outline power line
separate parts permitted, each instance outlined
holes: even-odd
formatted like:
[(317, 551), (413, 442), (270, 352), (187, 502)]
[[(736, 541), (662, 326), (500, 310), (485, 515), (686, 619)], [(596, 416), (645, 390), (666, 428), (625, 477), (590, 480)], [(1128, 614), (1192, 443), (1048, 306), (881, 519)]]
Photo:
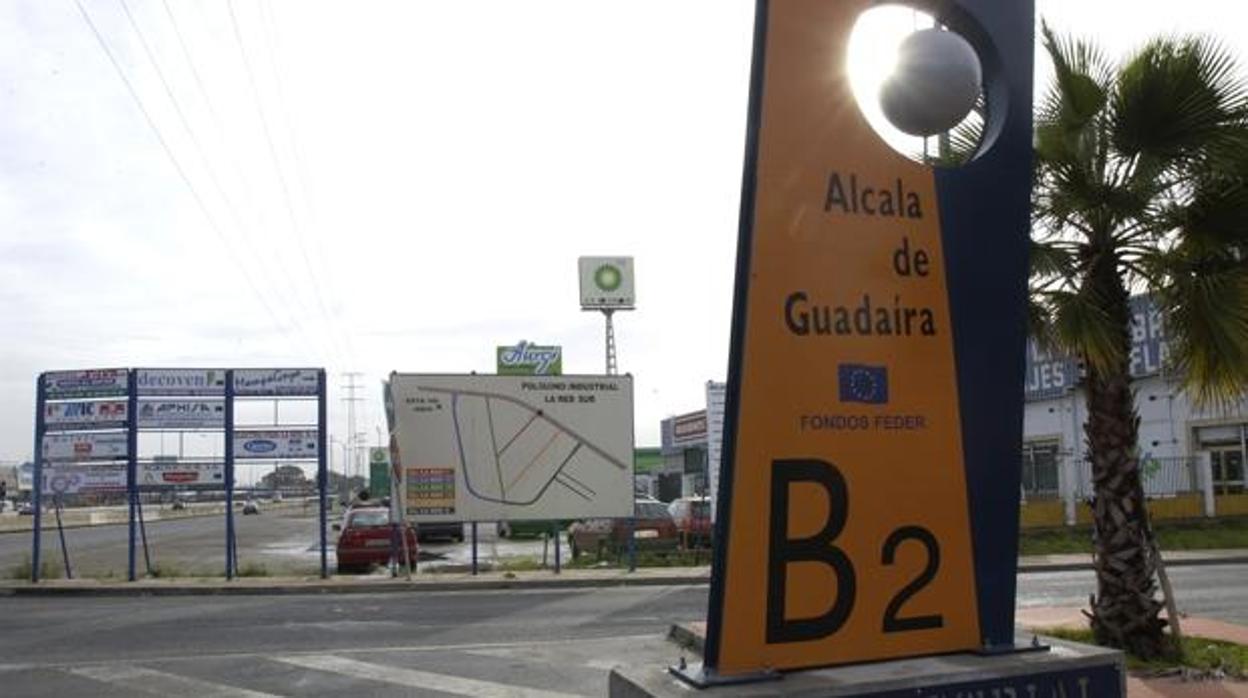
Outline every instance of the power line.
[(356, 379), (364, 375), (358, 372), (347, 372), (342, 374), (349, 383), (341, 388), (348, 394), (340, 400), (347, 403), (348, 432), (347, 445), (349, 460), (344, 466), (344, 478), (351, 478), (350, 469), (354, 469), (359, 475), (359, 451), (360, 447), (356, 425), (356, 418), (355, 403), (364, 401), (362, 397), (357, 397), (356, 392), (361, 386), (357, 385)]
[[(236, 205), (220, 182), (201, 143), (164, 75), (158, 60), (130, 11), (126, 0), (120, 0), (131, 26), (137, 35), (146, 54), (153, 66), (181, 122), (199, 153), (205, 169), (218, 194), (225, 203), (235, 225), (244, 239), (248, 237), (247, 230), (249, 226), (245, 225)], [(182, 34), (168, 1), (164, 0), (164, 6), (183, 54), (220, 136), (224, 139), (225, 130)], [(301, 314), (308, 314), (298, 293), (298, 286), (291, 275), (280, 255), (275, 255), (274, 262), (283, 281), (290, 289), (295, 300), (295, 310)], [(291, 319), (299, 333), (308, 341), (316, 336), (309, 332), (292, 312)], [(249, 188), (237, 157), (231, 155), (231, 159), (245, 186)], [(337, 353), (336, 348), (331, 352), (326, 352), (318, 342), (310, 341), (321, 353), (323, 359), (329, 359), (331, 353)], [(289, 311), (292, 306), (281, 293), (274, 293)], [(256, 251), (253, 246), (250, 251)]]
[[(247, 236), (244, 224), (233, 202), (220, 182), (202, 144), (171, 87), (160, 65), (159, 61), (134, 17), (126, 0), (119, 0), (129, 24), (135, 33), (148, 60), (151, 64), (165, 92), (169, 99), (180, 122), (195, 148), (212, 185), (225, 204), (235, 224), (245, 241)], [(311, 337), (293, 315), (291, 319), (299, 333), (304, 335), (306, 340)], [(293, 288), (293, 284), (278, 257), (278, 266)], [(284, 303), (284, 299), (279, 295), (279, 299)], [(250, 252), (256, 253), (253, 247)]]
[(294, 350), (298, 346), (285, 327), (280, 322), (275, 312), (257, 286), (249, 271), (242, 263), (230, 240), (225, 235), (200, 194), (173, 153), (168, 143), (159, 129), (130, 81), (80, 0), (74, 0), (82, 16), (123, 83), (170, 162), (196, 202), (212, 230), (222, 243), (230, 257), (234, 260), (254, 296), (258, 299), (275, 326), (284, 336)]
[[(315, 221), (319, 219), (313, 197), (309, 196), (310, 187), (307, 180), (307, 167), (304, 162), (290, 117), (283, 87), (283, 78), (278, 55), (280, 42), (277, 35), (277, 23), (273, 16), (270, 0), (262, 0), (260, 5), (262, 22), (265, 30), (262, 34), (266, 42), (275, 80), (279, 109), (289, 140), (295, 165), (296, 181), (302, 193), (302, 199), (311, 217)], [(332, 266), (328, 261), (322, 237), (318, 226), (314, 225), (312, 236), (318, 264), (327, 278), (331, 297), (336, 296), (338, 288)], [(347, 356), (354, 363), (358, 363), (352, 333), (344, 330), (342, 336)]]
[[(227, 0), (227, 6), (234, 35), (242, 57), (261, 123), (263, 133), (281, 189), (287, 214), (295, 240), (304, 264), (312, 282), (312, 289), (327, 329), (330, 333), (331, 339), (336, 345), (338, 341), (333, 322), (316, 280), (316, 275), (308, 255), (303, 234), (297, 220), (288, 184), (284, 173), (264, 110), (254, 72), (242, 36), (232, 0)], [(335, 351), (341, 354), (341, 350), (336, 346)]]

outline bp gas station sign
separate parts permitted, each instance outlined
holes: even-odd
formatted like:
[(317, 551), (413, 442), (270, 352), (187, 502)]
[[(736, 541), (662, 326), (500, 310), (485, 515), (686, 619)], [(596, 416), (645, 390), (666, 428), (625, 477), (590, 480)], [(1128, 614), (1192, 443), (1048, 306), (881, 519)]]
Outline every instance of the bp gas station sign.
[[(672, 671), (698, 687), (769, 676), (785, 671), (957, 653), (984, 655), (1015, 652), (1014, 617), (1030, 183), (1033, 9), (1030, 1), (964, 0), (913, 3), (934, 14), (940, 27), (917, 40), (938, 45), (921, 69), (937, 72), (948, 55), (983, 70), (970, 78), (987, 98), (984, 138), (975, 156), (962, 168), (933, 168), (896, 152), (871, 129), (856, 106), (845, 62), (851, 30), (874, 0), (761, 0), (757, 5), (756, 33), (713, 567), (703, 665)], [(923, 126), (939, 98), (917, 101), (904, 83), (885, 90), (884, 111), (906, 130)], [(1112, 664), (1079, 677), (1086, 695), (1121, 695), (1120, 668)], [(834, 695), (930, 695), (917, 683), (914, 690)], [(974, 682), (960, 688), (992, 690)], [(958, 119), (973, 106), (976, 89)]]

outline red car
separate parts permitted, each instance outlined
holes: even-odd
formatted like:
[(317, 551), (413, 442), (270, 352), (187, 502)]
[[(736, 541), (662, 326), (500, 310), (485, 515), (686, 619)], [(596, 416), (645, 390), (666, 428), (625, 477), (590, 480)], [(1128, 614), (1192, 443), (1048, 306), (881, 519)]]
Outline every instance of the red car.
[[(351, 508), (346, 514), (342, 524), (334, 524), (334, 529), (341, 531), (337, 544), (337, 566), (339, 573), (358, 571), (366, 572), (375, 566), (385, 566), (391, 561), (392, 529), (389, 510), (381, 507)], [(396, 547), (395, 558), (400, 564), (409, 559), (414, 563), (418, 552), (416, 534), (411, 526), (403, 524), (408, 551), (406, 558), (401, 547)]]
[(584, 553), (596, 554), (599, 559), (609, 555), (618, 555), (628, 549), (630, 534), (635, 543), (635, 548), (640, 551), (670, 552), (675, 550), (679, 543), (678, 532), (666, 505), (656, 500), (638, 499), (635, 503), (635, 519), (590, 519), (572, 524), (567, 535), (573, 559)]
[(669, 505), (669, 509), (678, 531), (683, 545), (686, 549), (697, 547), (709, 547), (712, 541), (713, 527), (710, 515), (710, 502), (708, 497), (684, 497), (672, 501)]

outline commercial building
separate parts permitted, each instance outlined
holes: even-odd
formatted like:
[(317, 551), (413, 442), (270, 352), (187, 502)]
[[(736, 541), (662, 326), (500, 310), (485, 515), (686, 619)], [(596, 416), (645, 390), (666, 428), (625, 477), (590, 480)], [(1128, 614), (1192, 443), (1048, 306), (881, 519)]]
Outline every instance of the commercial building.
[[(1244, 462), (1248, 461), (1248, 395), (1231, 405), (1199, 406), (1183, 389), (1178, 377), (1166, 371), (1168, 351), (1160, 311), (1146, 296), (1132, 298), (1133, 315), (1131, 368), (1139, 418), (1139, 441), (1143, 484), (1155, 518), (1248, 515), (1248, 484)], [(1024, 437), (1021, 445), (1023, 524), (1033, 526), (1073, 525), (1091, 520), (1087, 504), (1093, 489), (1083, 430), (1088, 413), (1079, 362), (1069, 357), (1045, 353), (1033, 341), (1028, 347), (1024, 388)], [(707, 403), (703, 409), (662, 420), (663, 458), (658, 491), (662, 499), (716, 493), (724, 411), (724, 383), (707, 382)]]
[[(1248, 441), (1248, 398), (1229, 405), (1199, 406), (1183, 389), (1179, 377), (1167, 371), (1168, 350), (1160, 311), (1147, 296), (1132, 298), (1133, 319), (1131, 365), (1138, 417), (1142, 481), (1156, 517), (1189, 517), (1248, 514), (1244, 464)], [(1082, 428), (1087, 419), (1086, 394), (1081, 382), (1082, 367), (1073, 358), (1045, 353), (1033, 342), (1028, 345), (1024, 390), (1025, 400), (1022, 497), (1025, 503), (1024, 522), (1039, 525), (1083, 522), (1089, 515), (1082, 505), (1092, 494), (1091, 470)]]
[(709, 381), (706, 384), (706, 404), (702, 409), (664, 419), (661, 423), (661, 444), (662, 466), (658, 470), (657, 497), (664, 502), (681, 497), (708, 496), (715, 498), (718, 480), (719, 453), (722, 437), (725, 384)]

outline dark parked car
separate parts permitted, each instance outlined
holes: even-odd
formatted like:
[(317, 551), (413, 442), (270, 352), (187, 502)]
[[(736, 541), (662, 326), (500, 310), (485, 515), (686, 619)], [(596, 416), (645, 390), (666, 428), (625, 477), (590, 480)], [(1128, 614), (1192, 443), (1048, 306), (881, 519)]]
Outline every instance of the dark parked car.
[(529, 520), (525, 521), (504, 521), (498, 522), (498, 535), (503, 538), (538, 537), (549, 533), (557, 526), (560, 531), (564, 530), (571, 524), (570, 520), (553, 521), (549, 520)]
[(416, 529), (419, 540), (426, 541), (433, 539), (450, 539), (459, 542), (463, 542), (465, 538), (463, 522), (432, 522), (416, 524)]
[(393, 528), (390, 522), (390, 513), (388, 509), (379, 507), (356, 507), (344, 514), (343, 524), (334, 524), (334, 529), (341, 532), (336, 547), (338, 572), (343, 573), (357, 571), (366, 572), (375, 566), (384, 566), (390, 562), (392, 547), (397, 547), (396, 558), (400, 562), (407, 560), (416, 561), (418, 547), (415, 532), (409, 525), (402, 525), (408, 549), (406, 558), (401, 547), (393, 546), (392, 542)]
[(678, 547), (679, 537), (675, 524), (665, 504), (656, 500), (638, 499), (635, 503), (635, 524), (631, 518), (609, 519), (591, 519), (575, 523), (568, 529), (568, 541), (574, 559), (583, 553), (593, 553), (600, 557), (610, 554), (619, 554), (628, 549), (630, 534), (638, 551), (672, 551)]

